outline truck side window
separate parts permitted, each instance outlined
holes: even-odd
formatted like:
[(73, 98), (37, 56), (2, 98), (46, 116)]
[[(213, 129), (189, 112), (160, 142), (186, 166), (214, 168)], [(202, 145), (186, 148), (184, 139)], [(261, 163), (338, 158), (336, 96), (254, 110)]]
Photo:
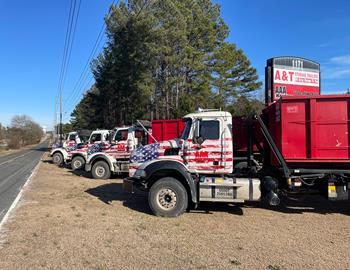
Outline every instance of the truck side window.
[(101, 134), (93, 134), (91, 137), (91, 141), (93, 142), (97, 141), (101, 141)]
[(76, 135), (70, 135), (69, 138), (69, 140), (75, 140)]
[(128, 135), (128, 131), (126, 130), (120, 130), (116, 133), (115, 137), (115, 141), (118, 141), (127, 140)]
[(204, 140), (208, 139), (213, 140), (219, 139), (220, 138), (219, 131), (219, 121), (215, 120), (201, 120), (200, 125), (200, 135)]

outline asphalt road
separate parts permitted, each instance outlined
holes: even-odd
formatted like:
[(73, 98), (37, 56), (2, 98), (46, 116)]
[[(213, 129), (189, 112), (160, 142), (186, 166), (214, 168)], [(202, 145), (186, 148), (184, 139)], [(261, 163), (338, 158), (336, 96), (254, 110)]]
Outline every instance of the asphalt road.
[(21, 189), (46, 150), (48, 146), (48, 140), (31, 149), (24, 150), (11, 154), (0, 157), (0, 223)]

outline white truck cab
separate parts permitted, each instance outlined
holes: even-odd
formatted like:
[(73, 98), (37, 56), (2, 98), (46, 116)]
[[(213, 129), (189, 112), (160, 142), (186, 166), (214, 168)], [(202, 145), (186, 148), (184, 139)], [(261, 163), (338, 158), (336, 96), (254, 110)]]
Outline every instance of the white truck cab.
[(131, 152), (138, 147), (147, 144), (147, 133), (143, 129), (138, 126), (130, 126), (128, 127), (121, 127), (116, 129), (110, 147), (102, 152), (98, 152), (88, 155), (87, 161), (85, 167), (85, 171), (91, 171), (93, 178), (98, 179), (109, 179), (112, 173), (125, 173), (129, 171), (129, 160)]
[(91, 133), (89, 138), (86, 144), (82, 145), (81, 145), (75, 149), (69, 152), (65, 160), (65, 163), (71, 163), (71, 166), (74, 171), (77, 170), (81, 170), (85, 166), (87, 155), (89, 150), (92, 146), (101, 145), (102, 149), (107, 149), (109, 146), (109, 141), (111, 133), (111, 131), (109, 130), (96, 130)]
[[(69, 163), (72, 159), (72, 153), (78, 153), (79, 155), (87, 151), (88, 147), (93, 144), (97, 144), (101, 143), (108, 142), (109, 138), (110, 130), (96, 130), (92, 132), (87, 130), (83, 132), (80, 137), (78, 132), (70, 132), (67, 137), (67, 140), (64, 142), (62, 147), (56, 148), (52, 150), (50, 154), (53, 159), (53, 163), (57, 165), (62, 165), (65, 163)], [(91, 134), (90, 135), (88, 140), (86, 140), (87, 134)], [(84, 166), (85, 162), (84, 163), (80, 166)]]

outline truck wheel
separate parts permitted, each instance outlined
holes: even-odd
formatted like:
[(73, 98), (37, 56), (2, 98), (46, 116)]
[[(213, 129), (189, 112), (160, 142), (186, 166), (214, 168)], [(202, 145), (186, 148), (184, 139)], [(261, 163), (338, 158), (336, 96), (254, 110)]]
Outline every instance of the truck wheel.
[(53, 158), (52, 159), (54, 164), (59, 166), (63, 164), (63, 155), (61, 153), (57, 152), (53, 154)]
[(71, 164), (72, 170), (74, 171), (78, 170), (82, 170), (83, 169), (85, 164), (85, 160), (84, 158), (80, 156), (77, 156), (73, 158)]
[(92, 175), (94, 179), (109, 179), (111, 175), (111, 172), (108, 164), (104, 161), (99, 161), (95, 163), (92, 168)]
[(157, 181), (151, 188), (149, 192), (148, 199), (149, 204), (152, 211), (155, 215), (165, 217), (175, 217), (180, 215), (185, 212), (188, 206), (188, 195), (186, 190), (184, 186), (177, 179), (169, 177), (165, 177)]

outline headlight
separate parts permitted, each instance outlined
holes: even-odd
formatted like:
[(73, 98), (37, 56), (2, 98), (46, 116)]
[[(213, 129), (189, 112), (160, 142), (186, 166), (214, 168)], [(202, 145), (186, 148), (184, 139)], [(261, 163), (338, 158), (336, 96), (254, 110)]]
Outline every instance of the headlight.
[(145, 170), (141, 169), (137, 169), (134, 174), (134, 177), (137, 178), (141, 178), (146, 177), (146, 174)]

